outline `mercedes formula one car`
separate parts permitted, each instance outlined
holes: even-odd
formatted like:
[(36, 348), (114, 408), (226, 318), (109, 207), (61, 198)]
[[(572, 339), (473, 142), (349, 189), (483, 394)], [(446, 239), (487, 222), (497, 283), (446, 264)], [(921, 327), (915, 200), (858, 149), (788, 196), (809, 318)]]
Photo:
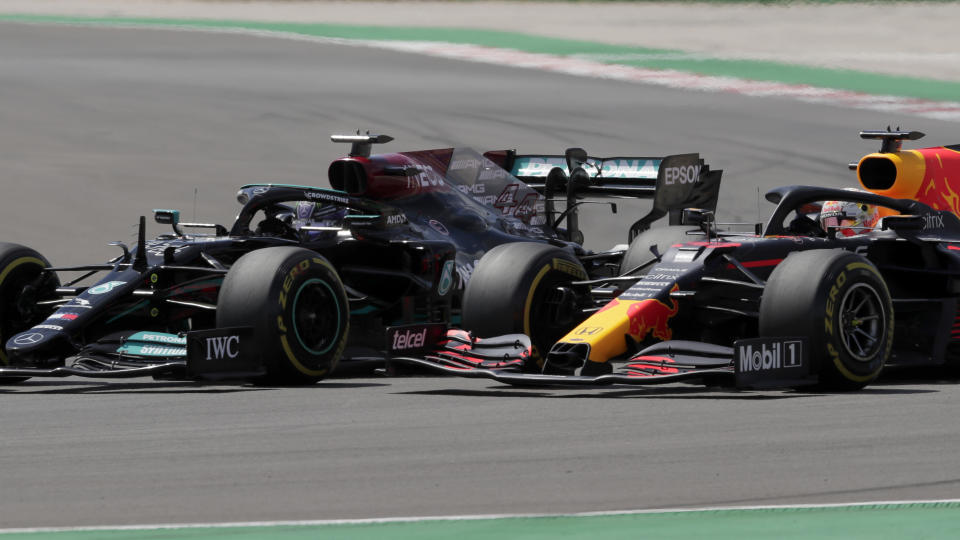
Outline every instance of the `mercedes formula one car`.
[[(327, 172), (331, 189), (281, 184), (245, 185), (236, 196), (242, 206), (233, 224), (184, 223), (177, 210), (154, 210), (155, 221), (171, 226), (171, 233), (147, 240), (142, 216), (136, 246), (116, 245), (122, 253), (108, 263), (53, 267), (40, 253), (18, 244), (0, 243), (0, 381), (11, 382), (39, 376), (153, 377), (192, 379), (244, 378), (287, 383), (311, 383), (328, 375), (341, 360), (383, 356), (385, 329), (415, 323), (448, 326), (483, 324), (483, 320), (517, 298), (528, 308), (526, 315), (499, 327), (504, 333), (534, 335), (531, 346), (511, 347), (510, 361), (529, 367), (543, 362), (534, 345), (546, 349), (578, 321), (570, 318), (568, 304), (574, 300), (562, 283), (613, 276), (620, 265), (624, 250), (595, 253), (584, 251), (576, 214), (585, 194), (654, 198), (654, 210), (636, 225), (638, 230), (652, 220), (688, 206), (714, 208), (720, 176), (694, 154), (661, 157), (596, 158), (577, 148), (562, 155), (519, 155), (514, 151), (477, 152), (461, 148), (370, 155), (372, 145), (391, 141), (391, 137), (359, 134), (332, 138), (352, 145), (349, 156), (332, 162)], [(461, 339), (452, 331), (445, 347), (473, 367), (502, 366), (504, 343), (527, 342), (527, 337), (485, 340)], [(425, 342), (422, 334), (396, 331), (388, 344), (394, 351), (415, 350)], [(514, 282), (511, 298), (501, 298), (490, 271), (528, 279), (533, 268), (532, 282)], [(479, 260), (485, 266), (471, 301), (464, 293)]]
[[(922, 138), (920, 133), (888, 130), (860, 132), (862, 138), (882, 140), (882, 149), (854, 163), (862, 190), (787, 185), (769, 192), (765, 198), (776, 205), (768, 221), (749, 232), (721, 232), (712, 212), (691, 208), (682, 213), (684, 225), (649, 229), (636, 236), (625, 253), (618, 276), (546, 282), (533, 267), (516, 269), (528, 283), (539, 281), (551, 291), (522, 298), (514, 294), (528, 287), (514, 274), (503, 280), (517, 244), (493, 249), (476, 264), (463, 304), (473, 317), (464, 326), (482, 338), (513, 330), (509, 317), (526, 318), (538, 301), (553, 321), (571, 321), (568, 330), (556, 337), (532, 322), (524, 329), (543, 350), (538, 373), (524, 373), (507, 364), (497, 369), (460, 363), (455, 354), (426, 347), (418, 359), (397, 354), (404, 361), (467, 377), (484, 377), (515, 384), (651, 384), (690, 380), (747, 387), (790, 387), (812, 385), (838, 390), (860, 389), (875, 380), (886, 364), (931, 365), (960, 362), (960, 218), (960, 145), (902, 150), (902, 141)], [(657, 188), (666, 187), (661, 174)]]

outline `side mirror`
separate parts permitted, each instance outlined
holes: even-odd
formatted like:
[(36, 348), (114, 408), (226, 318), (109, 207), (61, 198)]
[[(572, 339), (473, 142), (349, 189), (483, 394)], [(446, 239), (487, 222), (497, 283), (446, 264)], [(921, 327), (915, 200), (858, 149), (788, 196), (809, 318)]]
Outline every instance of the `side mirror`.
[(158, 209), (153, 209), (155, 223), (171, 225), (176, 228), (180, 221), (180, 213), (178, 210)]
[(712, 211), (698, 208), (687, 208), (683, 210), (681, 221), (681, 225), (701, 225), (704, 223), (709, 223), (713, 221), (714, 215)]
[(925, 226), (925, 221), (922, 216), (916, 215), (891, 215), (883, 218), (881, 222), (881, 230), (893, 230), (897, 232), (918, 232), (923, 230)]

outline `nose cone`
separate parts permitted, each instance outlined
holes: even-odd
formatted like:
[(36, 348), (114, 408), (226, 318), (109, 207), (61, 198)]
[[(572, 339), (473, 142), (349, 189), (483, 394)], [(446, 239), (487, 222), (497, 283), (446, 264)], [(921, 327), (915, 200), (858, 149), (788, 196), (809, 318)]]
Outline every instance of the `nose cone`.
[(8, 356), (12, 358), (34, 356), (40, 351), (49, 347), (55, 342), (59, 341), (65, 334), (60, 330), (45, 328), (34, 327), (26, 331), (17, 334), (8, 339), (5, 345), (5, 350)]

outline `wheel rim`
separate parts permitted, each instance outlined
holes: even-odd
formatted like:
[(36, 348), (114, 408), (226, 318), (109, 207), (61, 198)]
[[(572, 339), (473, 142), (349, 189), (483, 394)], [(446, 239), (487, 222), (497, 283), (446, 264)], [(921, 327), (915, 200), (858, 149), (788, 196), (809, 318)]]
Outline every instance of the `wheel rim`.
[(839, 307), (840, 315), (840, 336), (847, 353), (856, 361), (866, 363), (875, 359), (876, 355), (884, 345), (883, 338), (886, 333), (886, 319), (884, 305), (880, 295), (874, 287), (865, 283), (857, 283), (844, 294)]
[(310, 279), (302, 284), (294, 298), (293, 307), (293, 330), (302, 348), (312, 355), (321, 355), (329, 351), (333, 346), (336, 340), (340, 326), (340, 307), (337, 297), (329, 284), (322, 279)]

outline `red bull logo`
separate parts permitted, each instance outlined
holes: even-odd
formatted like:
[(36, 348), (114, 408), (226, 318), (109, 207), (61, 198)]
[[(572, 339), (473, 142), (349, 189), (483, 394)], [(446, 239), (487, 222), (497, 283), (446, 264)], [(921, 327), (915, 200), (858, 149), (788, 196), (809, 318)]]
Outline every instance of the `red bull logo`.
[(960, 216), (960, 161), (960, 153), (950, 149), (939, 147), (919, 150), (925, 161), (925, 175), (916, 196), (918, 201), (922, 202), (938, 210), (949, 210)]
[[(672, 307), (656, 299), (641, 300), (630, 305), (627, 311), (627, 317), (629, 321), (628, 333), (640, 342), (650, 333), (656, 338), (663, 341), (670, 340), (672, 336), (672, 331), (669, 327), (669, 321), (678, 311), (677, 301), (671, 298)], [(676, 291), (679, 287), (675, 284), (670, 292)]]
[[(946, 147), (933, 147), (893, 153), (878, 153), (864, 156), (858, 166), (858, 177), (862, 186), (871, 192), (890, 197), (913, 199), (928, 205), (937, 210), (950, 211), (960, 217), (960, 151)], [(888, 215), (892, 212), (881, 209), (881, 215)]]

